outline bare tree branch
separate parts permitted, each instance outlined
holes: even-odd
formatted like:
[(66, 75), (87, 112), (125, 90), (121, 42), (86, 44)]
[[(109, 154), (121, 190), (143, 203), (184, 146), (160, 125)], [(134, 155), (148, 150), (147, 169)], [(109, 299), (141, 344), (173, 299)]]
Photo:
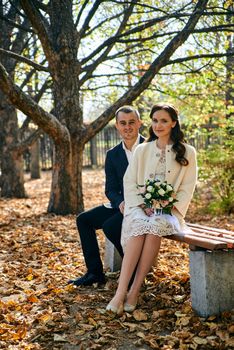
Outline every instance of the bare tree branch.
[(89, 1), (90, 0), (85, 0), (78, 14), (77, 18), (75, 22), (75, 26), (77, 27), (77, 25), (78, 25), (82, 14), (85, 9), (85, 8), (87, 5)]
[(49, 62), (51, 63), (51, 61), (56, 59), (54, 56), (54, 52), (52, 46), (51, 38), (50, 37), (49, 28), (45, 20), (39, 11), (34, 5), (32, 1), (28, 0), (20, 0), (21, 5), (26, 14), (30, 20), (32, 24), (32, 25), (35, 29), (43, 47), (45, 54), (46, 55)]
[(117, 108), (124, 104), (132, 103), (139, 95), (143, 91), (147, 88), (156, 74), (162, 67), (166, 65), (172, 55), (186, 40), (192, 31), (195, 27), (198, 21), (205, 9), (208, 2), (208, 0), (198, 0), (198, 1), (193, 13), (189, 19), (183, 30), (174, 37), (166, 47), (162, 53), (153, 61), (148, 70), (136, 84), (131, 88), (99, 117), (94, 121), (86, 127), (87, 134), (83, 137), (88, 140), (96, 134), (96, 131), (101, 129), (113, 118), (114, 112)]
[(47, 13), (49, 8), (47, 7), (49, 6), (43, 3), (41, 2), (43, 1), (34, 0), (34, 2), (37, 6), (39, 8), (45, 12)]
[[(19, 30), (13, 43), (12, 42), (11, 51), (20, 54), (22, 51), (24, 47), (25, 42), (25, 38), (29, 37), (28, 36), (28, 33), (22, 30)], [(25, 18), (24, 23), (23, 21), (23, 26), (27, 28), (30, 28), (30, 24), (28, 18)]]
[(114, 19), (121, 17), (125, 12), (125, 10), (117, 14), (105, 19), (99, 23), (95, 26), (91, 28), (87, 33), (86, 31), (85, 37), (90, 35), (91, 34), (97, 29), (101, 27), (102, 27), (102, 25), (108, 22), (110, 22)]
[[(0, 19), (4, 21), (9, 24), (12, 28), (17, 28), (23, 31), (24, 32), (29, 33), (33, 33), (35, 34), (34, 30), (32, 28), (28, 28), (30, 27), (24, 25), (25, 21), (23, 24), (20, 24), (16, 22), (15, 21), (13, 17), (12, 19), (9, 13), (7, 16), (4, 16), (0, 15)], [(21, 13), (19, 14), (23, 17)], [(15, 9), (17, 10), (16, 6)]]
[(18, 0), (8, 0), (8, 1), (10, 4), (11, 5), (9, 9), (8, 16), (8, 17), (11, 18), (11, 17), (9, 17), (10, 14), (10, 13), (14, 13), (14, 15), (15, 13), (14, 18), (18, 17), (17, 18), (21, 17), (19, 18), (24, 18), (24, 19), (26, 18), (25, 14), (21, 12), (19, 4), (21, 2)]
[(53, 115), (47, 112), (36, 103), (32, 98), (28, 96), (17, 87), (10, 78), (6, 71), (4, 67), (0, 63), (0, 87), (14, 105), (31, 118), (34, 122), (54, 139), (55, 143), (60, 143), (69, 144), (70, 138), (69, 132), (66, 127), (59, 122)]
[(13, 27), (29, 33), (33, 33), (35, 34), (34, 30), (30, 28), (24, 27), (26, 26), (21, 25), (10, 19), (0, 15), (1, 20), (3, 20)]
[(34, 101), (37, 102), (39, 102), (43, 95), (46, 91), (52, 84), (52, 81), (49, 79), (47, 79), (42, 86), (39, 91), (34, 97)]
[[(37, 95), (33, 98), (35, 102), (39, 102), (42, 96), (50, 84), (51, 82), (47, 80), (45, 82), (40, 90)], [(27, 116), (24, 121), (21, 127), (20, 126), (20, 131), (21, 139), (23, 134), (26, 130), (27, 130), (30, 122), (32, 122), (31, 118)], [(53, 110), (49, 112), (52, 114), (53, 114)]]
[[(220, 32), (224, 31), (225, 32), (234, 32), (234, 24), (226, 24), (228, 25), (222, 24), (224, 25), (210, 27), (198, 29), (194, 29), (191, 33), (195, 34), (198, 33)], [(141, 43), (157, 38), (164, 37), (168, 37), (172, 35), (176, 34), (180, 31), (170, 31), (172, 32), (166, 31), (168, 32), (158, 33), (154, 33), (153, 35), (145, 37), (141, 37), (140, 42), (141, 40)], [(126, 39), (117, 39), (116, 42), (123, 43), (130, 43), (135, 42), (139, 43), (139, 38), (130, 38)]]
[[(179, 13), (180, 9), (175, 13), (169, 14), (146, 21), (145, 23), (139, 26), (134, 27), (134, 28), (117, 35), (115, 35), (110, 38), (109, 38), (104, 42), (95, 50), (87, 57), (83, 59), (81, 63), (83, 64), (89, 61), (90, 60), (103, 50), (104, 48), (117, 42), (131, 42), (131, 40), (129, 39), (121, 39), (127, 37), (128, 37), (133, 34), (139, 33), (140, 32), (142, 33), (146, 29), (150, 28), (156, 24), (157, 23), (163, 22), (169, 19), (174, 19), (172, 18), (178, 19), (187, 18), (191, 16), (191, 13)], [(223, 12), (213, 11), (209, 12), (209, 11), (204, 12), (200, 15), (204, 16), (208, 16), (206, 17), (224, 14), (226, 15), (229, 11), (228, 10)], [(204, 31), (200, 30), (197, 30), (198, 33)], [(203, 32), (209, 32), (209, 29), (208, 29)], [(221, 27), (225, 28), (225, 24)], [(227, 31), (228, 29), (228, 24), (227, 26)]]
[(19, 128), (21, 139), (23, 134), (26, 130), (27, 130), (29, 125), (31, 121), (31, 119), (27, 116), (23, 122), (22, 126)]
[(20, 154), (21, 154), (27, 150), (39, 137), (43, 132), (42, 129), (37, 129), (37, 130), (33, 132), (24, 140), (16, 144), (12, 144), (9, 148), (10, 151), (17, 150), (17, 153)]
[(226, 53), (221, 53), (203, 54), (197, 55), (186, 57), (182, 57), (177, 59), (171, 60), (168, 61), (166, 65), (172, 65), (170, 64), (180, 63), (197, 59), (204, 58), (218, 58), (223, 57), (234, 56), (234, 54), (233, 53), (229, 53), (225, 52)]
[[(98, 59), (99, 64), (102, 63), (123, 57), (130, 57), (134, 54), (136, 54), (151, 51), (147, 48), (140, 48), (139, 50), (139, 45), (137, 44), (129, 46), (128, 47), (122, 50), (117, 52), (117, 53), (110, 56), (109, 55), (104, 59), (100, 62)], [(94, 66), (96, 62), (96, 60), (94, 63), (86, 66), (82, 69), (81, 68), (81, 72), (92, 71), (93, 73), (95, 67)], [(130, 50), (133, 50), (134, 48), (138, 49), (133, 52), (134, 51), (130, 51)], [(129, 53), (126, 51), (129, 51)], [(152, 50), (151, 52), (153, 52)]]
[[(86, 75), (80, 80), (80, 85), (82, 86), (86, 80), (90, 77), (91, 77), (93, 72), (100, 63), (101, 62), (106, 58), (113, 47), (114, 45), (114, 41), (113, 43), (109, 45), (99, 58), (99, 59), (94, 62), (89, 68), (87, 71)], [(116, 33), (117, 36), (124, 30), (127, 22), (133, 10), (134, 6), (135, 5), (130, 5), (128, 9), (125, 11), (123, 19)]]
[(92, 8), (88, 14), (86, 18), (84, 23), (80, 32), (80, 37), (81, 39), (84, 35), (86, 31), (89, 27), (89, 24), (94, 15), (102, 1), (103, 0), (95, 0), (95, 1)]
[[(33, 74), (35, 74), (37, 71), (34, 67), (27, 75), (26, 77), (20, 86), (20, 89), (23, 89), (27, 84), (30, 80), (32, 78)], [(46, 61), (45, 57), (40, 64), (41, 65), (43, 65)]]
[(12, 58), (16, 59), (18, 61), (23, 62), (33, 67), (38, 71), (42, 71), (49, 72), (49, 69), (46, 67), (42, 66), (31, 60), (26, 57), (19, 55), (11, 51), (0, 48), (0, 54), (4, 54), (7, 55)]
[[(157, 23), (163, 22), (167, 19), (175, 17), (175, 15), (168, 15), (166, 16), (165, 16), (148, 21), (148, 23), (140, 26), (135, 27), (135, 28), (121, 34), (116, 34), (109, 38), (100, 45), (97, 49), (92, 51), (92, 53), (81, 61), (81, 64), (84, 64), (95, 57), (98, 54), (106, 47), (113, 46), (115, 43), (120, 42), (121, 38), (128, 37), (132, 34), (141, 33), (146, 29), (151, 27), (155, 25)], [(184, 15), (180, 14), (180, 15), (176, 15), (176, 18), (179, 16), (180, 17), (188, 17), (188, 15)], [(138, 39), (139, 43), (142, 40)], [(126, 39), (125, 38), (126, 41), (123, 42), (125, 42), (128, 40)]]

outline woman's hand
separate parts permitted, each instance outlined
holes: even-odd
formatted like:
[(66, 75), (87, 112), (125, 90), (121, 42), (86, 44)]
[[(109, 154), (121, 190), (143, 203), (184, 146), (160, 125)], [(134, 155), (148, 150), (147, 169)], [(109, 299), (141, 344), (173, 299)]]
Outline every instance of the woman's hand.
[(154, 212), (153, 208), (149, 208), (145, 206), (147, 205), (143, 204), (140, 204), (142, 205), (139, 205), (143, 211), (144, 211), (147, 216), (152, 216), (152, 215)]
[(153, 208), (145, 208), (144, 211), (147, 216), (152, 216), (154, 212)]

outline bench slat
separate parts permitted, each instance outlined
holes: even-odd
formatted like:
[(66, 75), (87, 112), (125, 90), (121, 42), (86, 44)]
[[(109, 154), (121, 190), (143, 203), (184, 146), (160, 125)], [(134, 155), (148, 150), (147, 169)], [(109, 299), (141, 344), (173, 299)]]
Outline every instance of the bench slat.
[(230, 245), (229, 246), (229, 247), (234, 248), (234, 239), (230, 239), (230, 238), (216, 236), (207, 234), (206, 232), (198, 231), (200, 232), (196, 231), (193, 230), (192, 236), (193, 235), (197, 237), (200, 237), (205, 238), (212, 241), (215, 240), (215, 241), (224, 242)]
[(203, 230), (206, 229), (204, 230), (209, 230), (214, 232), (227, 234), (233, 236), (234, 236), (234, 232), (232, 231), (227, 230), (223, 229), (216, 228), (207, 226), (205, 226), (197, 224), (187, 223), (187, 225), (193, 229), (194, 228), (199, 228)]
[(210, 250), (221, 249), (228, 249), (228, 243), (222, 242), (212, 239), (213, 240), (200, 237), (197, 237), (192, 234), (179, 234), (175, 235), (167, 236), (165, 237), (167, 238), (181, 242), (188, 243), (186, 244), (192, 245)]
[(192, 228), (193, 232), (197, 232), (206, 233), (212, 236), (225, 238), (230, 239), (234, 242), (234, 236), (229, 234), (220, 233), (210, 230), (199, 228), (194, 227)]

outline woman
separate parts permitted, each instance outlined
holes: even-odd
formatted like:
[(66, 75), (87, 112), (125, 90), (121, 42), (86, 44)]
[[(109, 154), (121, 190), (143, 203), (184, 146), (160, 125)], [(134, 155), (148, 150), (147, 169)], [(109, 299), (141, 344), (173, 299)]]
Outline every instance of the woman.
[[(124, 254), (118, 286), (116, 293), (106, 309), (118, 314), (122, 314), (123, 310), (131, 312), (136, 308), (138, 295), (142, 284), (146, 275), (154, 263), (159, 251), (162, 236), (169, 235), (180, 230), (184, 230), (185, 226), (184, 218), (193, 194), (196, 183), (197, 176), (196, 153), (193, 147), (185, 144), (183, 132), (181, 130), (177, 111), (173, 105), (165, 104), (158, 104), (153, 106), (149, 116), (152, 120), (152, 124), (149, 130), (150, 135), (146, 143), (139, 145), (135, 151), (131, 162), (124, 176), (124, 187), (125, 207), (121, 238), (121, 242), (124, 250)], [(161, 181), (165, 181), (173, 186), (176, 196), (177, 201), (172, 210), (172, 216), (168, 215), (164, 215), (154, 216), (153, 209), (145, 206), (143, 197), (139, 194), (139, 185), (143, 185), (149, 179), (157, 179)], [(136, 271), (134, 280), (128, 293), (127, 292), (130, 279), (136, 268)]]

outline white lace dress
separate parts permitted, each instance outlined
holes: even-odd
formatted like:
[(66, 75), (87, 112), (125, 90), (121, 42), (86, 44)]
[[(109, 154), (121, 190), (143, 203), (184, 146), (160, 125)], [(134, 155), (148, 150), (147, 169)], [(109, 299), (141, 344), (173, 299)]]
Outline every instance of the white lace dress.
[[(147, 216), (144, 212), (140, 207), (133, 207), (130, 212), (130, 213), (124, 216), (122, 227), (121, 238), (121, 243), (124, 251), (129, 238), (133, 236), (137, 236), (147, 234), (151, 234), (159, 236), (164, 236), (174, 234), (180, 230), (180, 224), (178, 220), (174, 215), (170, 215), (166, 214), (158, 215)], [(165, 150), (160, 150), (160, 157), (157, 168), (155, 172), (155, 179), (159, 179), (161, 181), (165, 181), (166, 163)]]

